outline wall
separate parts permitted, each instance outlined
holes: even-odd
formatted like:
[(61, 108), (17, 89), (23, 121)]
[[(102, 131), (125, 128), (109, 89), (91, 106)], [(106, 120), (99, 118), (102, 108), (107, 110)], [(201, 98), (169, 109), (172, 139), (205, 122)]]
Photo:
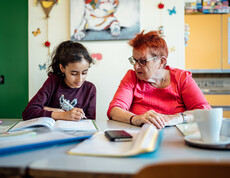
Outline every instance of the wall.
[[(39, 70), (38, 65), (48, 62), (48, 49), (43, 44), (48, 38), (51, 43), (50, 49), (52, 51), (54, 47), (64, 40), (70, 39), (70, 24), (69, 20), (70, 16), (70, 4), (69, 0), (63, 0), (53, 7), (48, 20), (48, 26), (42, 7), (40, 5), (35, 5), (34, 2), (29, 0), (29, 78), (29, 98), (33, 97), (41, 86), (47, 77), (45, 70)], [(132, 50), (128, 45), (126, 40), (119, 40), (115, 41), (94, 41), (82, 42), (88, 49), (90, 53), (101, 53), (103, 56), (102, 60), (100, 61), (90, 69), (88, 76), (88, 80), (94, 83), (97, 88), (97, 119), (107, 119), (106, 112), (109, 104), (118, 86), (120, 81), (128, 69), (132, 68), (128, 61), (128, 57), (132, 56)], [(145, 29), (146, 31), (153, 30), (157, 30), (160, 25), (164, 26), (165, 39), (169, 47), (173, 51), (169, 53), (168, 64), (175, 67), (184, 69), (184, 1), (170, 1), (164, 2), (165, 8), (161, 10), (156, 7), (160, 1), (146, 0), (140, 0), (140, 16), (141, 30)], [(39, 27), (41, 30), (41, 34), (35, 37), (30, 33)], [(172, 9), (173, 6), (176, 6), (176, 14), (170, 15), (169, 16), (168, 9)]]
[(9, 1), (1, 1), (0, 10), (1, 21), (0, 36), (0, 55), (1, 53), (0, 62), (0, 75), (2, 75), (6, 78), (4, 84), (0, 84), (0, 118), (21, 118), (21, 114), (26, 105), (28, 101), (28, 43), (28, 0), (22, 0), (20, 1), (16, 0)]

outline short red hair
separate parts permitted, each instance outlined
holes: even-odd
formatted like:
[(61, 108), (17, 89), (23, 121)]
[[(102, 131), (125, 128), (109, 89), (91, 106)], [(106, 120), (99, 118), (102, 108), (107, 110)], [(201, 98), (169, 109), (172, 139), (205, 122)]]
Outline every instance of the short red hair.
[(159, 54), (157, 55), (165, 56), (167, 59), (168, 55), (168, 48), (165, 40), (161, 37), (157, 31), (151, 31), (145, 34), (144, 33), (144, 29), (141, 33), (137, 34), (135, 38), (132, 39), (127, 43), (135, 49), (137, 50), (141, 50), (143, 51), (149, 48), (151, 52), (151, 48), (152, 48), (159, 51)]

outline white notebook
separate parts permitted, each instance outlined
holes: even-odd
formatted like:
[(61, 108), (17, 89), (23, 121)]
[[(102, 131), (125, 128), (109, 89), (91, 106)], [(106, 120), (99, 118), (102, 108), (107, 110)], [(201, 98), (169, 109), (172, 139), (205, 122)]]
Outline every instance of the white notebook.
[(78, 121), (71, 121), (59, 120), (55, 121), (54, 119), (47, 117), (39, 117), (41, 118), (37, 118), (24, 121), (21, 121), (12, 126), (8, 131), (13, 131), (25, 129), (29, 128), (46, 127), (52, 129), (58, 130), (73, 131), (90, 132), (94, 132), (98, 131), (98, 129), (94, 121), (89, 119), (82, 120)]

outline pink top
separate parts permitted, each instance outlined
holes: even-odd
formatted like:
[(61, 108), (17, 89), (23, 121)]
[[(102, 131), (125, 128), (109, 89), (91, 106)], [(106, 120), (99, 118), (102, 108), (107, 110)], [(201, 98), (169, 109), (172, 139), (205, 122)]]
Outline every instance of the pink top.
[(135, 73), (135, 71), (131, 70), (128, 71), (122, 80), (115, 94), (113, 99), (110, 104), (107, 112), (107, 116), (111, 119), (109, 116), (112, 108), (115, 107), (119, 107), (123, 109), (131, 112), (138, 115), (143, 114), (149, 110), (153, 110), (159, 113), (171, 115), (189, 110), (198, 109), (209, 109), (211, 108), (198, 86), (192, 77), (191, 72), (166, 66), (165, 70), (170, 70), (171, 81), (170, 85), (165, 88), (161, 89), (153, 87), (150, 83), (138, 79)]

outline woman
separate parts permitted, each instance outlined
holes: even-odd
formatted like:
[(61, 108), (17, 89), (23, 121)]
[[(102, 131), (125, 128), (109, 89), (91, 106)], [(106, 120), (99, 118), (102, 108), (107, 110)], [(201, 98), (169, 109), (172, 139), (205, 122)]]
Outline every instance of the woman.
[(106, 115), (111, 119), (128, 123), (139, 126), (145, 123), (153, 124), (158, 128), (163, 128), (166, 126), (181, 123), (192, 118), (191, 111), (197, 109), (209, 109), (211, 108), (201, 91), (193, 79), (190, 72), (166, 66), (167, 63), (168, 51), (167, 45), (164, 39), (159, 36), (158, 32), (152, 31), (145, 34), (144, 35), (144, 30), (133, 39), (129, 41), (129, 45), (133, 47), (133, 56), (129, 58), (130, 63), (134, 66), (134, 70), (129, 70), (123, 78), (117, 91), (113, 99), (110, 104)]

